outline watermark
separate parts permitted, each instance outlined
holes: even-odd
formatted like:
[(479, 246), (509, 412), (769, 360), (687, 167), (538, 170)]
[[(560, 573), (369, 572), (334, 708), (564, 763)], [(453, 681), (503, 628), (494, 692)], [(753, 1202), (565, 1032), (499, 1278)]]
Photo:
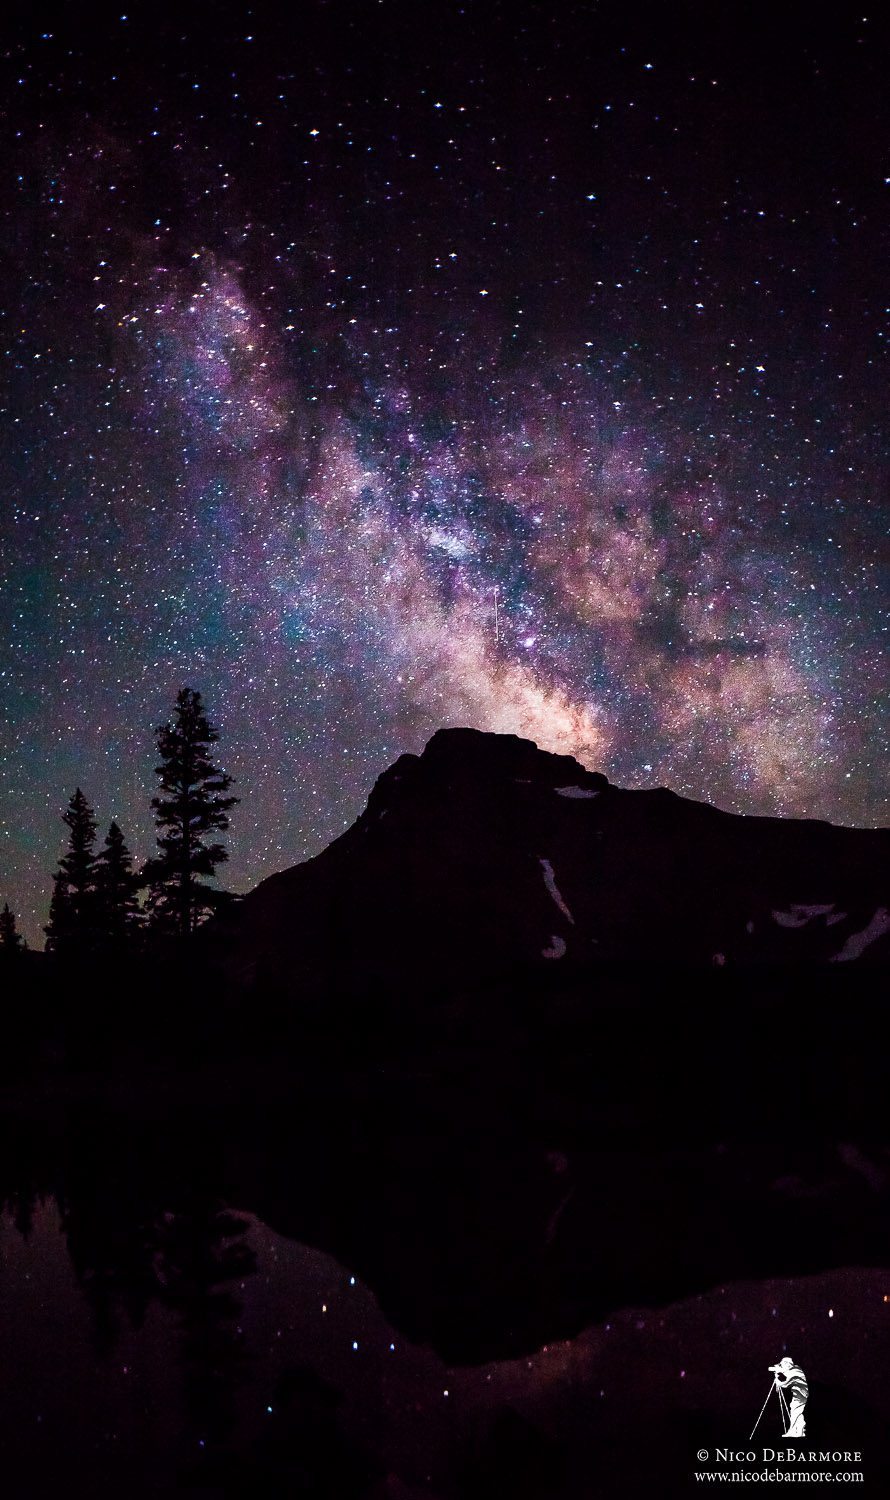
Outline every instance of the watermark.
[[(703, 1485), (737, 1483), (859, 1484), (864, 1482), (861, 1449), (837, 1447), (819, 1441), (818, 1431), (807, 1438), (806, 1408), (809, 1397), (809, 1384), (801, 1366), (787, 1354), (766, 1369), (772, 1379), (745, 1446), (730, 1445), (699, 1449), (695, 1456), (701, 1467), (693, 1471), (694, 1482)], [(780, 1426), (785, 1445), (764, 1445), (763, 1436), (772, 1422)], [(762, 1427), (760, 1441), (755, 1443), (754, 1438), (769, 1408), (773, 1414)]]
[[(782, 1469), (776, 1467), (720, 1468), (693, 1471), (695, 1481), (702, 1484), (751, 1483), (771, 1483), (795, 1482), (801, 1484), (832, 1483), (837, 1484), (857, 1484), (865, 1482), (862, 1468), (840, 1469), (828, 1468), (822, 1469), (809, 1467)], [(818, 1459), (819, 1455), (814, 1455), (808, 1457)]]
[(732, 1464), (766, 1462), (810, 1462), (820, 1462), (838, 1464), (861, 1464), (862, 1455), (860, 1450), (832, 1449), (828, 1450), (802, 1449), (775, 1449), (767, 1446), (761, 1449), (736, 1450), (718, 1447), (713, 1450), (700, 1449), (696, 1456), (700, 1462), (708, 1461), (712, 1456), (716, 1463)]
[(804, 1372), (790, 1356), (785, 1356), (775, 1364), (767, 1367), (774, 1378), (751, 1434), (752, 1440), (771, 1396), (776, 1394), (783, 1420), (783, 1437), (802, 1438), (806, 1432), (805, 1411), (809, 1390)]

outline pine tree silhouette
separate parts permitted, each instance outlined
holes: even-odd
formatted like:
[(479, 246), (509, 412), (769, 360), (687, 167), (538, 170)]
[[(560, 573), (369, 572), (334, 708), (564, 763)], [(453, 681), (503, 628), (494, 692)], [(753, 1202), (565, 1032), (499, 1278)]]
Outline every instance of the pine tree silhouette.
[(45, 930), (47, 937), (47, 950), (57, 952), (64, 948), (86, 951), (94, 942), (96, 910), (96, 857), (93, 851), (97, 826), (93, 812), (81, 790), (76, 788), (63, 819), (70, 831), (68, 852), (60, 861), (55, 876), (49, 923)]
[(5, 954), (15, 954), (22, 950), (23, 940), (17, 929), (15, 915), (10, 909), (8, 903), (5, 903), (0, 914), (0, 949)]
[(177, 695), (173, 721), (157, 729), (157, 743), (162, 762), (156, 769), (162, 793), (151, 801), (159, 830), (157, 841), (161, 853), (146, 865), (142, 880), (149, 886), (149, 910), (153, 927), (185, 937), (192, 935), (205, 914), (226, 899), (222, 893), (204, 884), (201, 878), (213, 878), (217, 867), (229, 857), (221, 842), (207, 842), (208, 835), (228, 829), (228, 813), (239, 799), (226, 795), (233, 779), (213, 764), (210, 752), (219, 735), (207, 718), (200, 693), (185, 687)]
[(68, 885), (61, 868), (53, 874), (53, 890), (49, 911), (49, 923), (43, 928), (47, 938), (46, 947), (47, 952), (58, 952), (67, 946), (71, 939), (73, 927), (72, 916), (72, 904)]
[(134, 942), (139, 935), (142, 919), (137, 893), (141, 883), (140, 876), (133, 871), (133, 861), (118, 824), (112, 820), (104, 845), (96, 860), (96, 925), (102, 946), (122, 951)]

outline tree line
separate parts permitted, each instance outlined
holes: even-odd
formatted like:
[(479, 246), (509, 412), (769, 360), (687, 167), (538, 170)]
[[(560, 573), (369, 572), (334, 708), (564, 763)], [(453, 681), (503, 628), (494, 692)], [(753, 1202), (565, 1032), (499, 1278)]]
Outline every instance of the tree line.
[[(68, 830), (67, 847), (54, 874), (48, 924), (45, 928), (47, 952), (71, 957), (128, 953), (153, 937), (190, 938), (207, 916), (233, 899), (228, 893), (206, 883), (229, 855), (217, 836), (229, 828), (229, 813), (239, 799), (229, 793), (234, 780), (214, 763), (213, 748), (220, 736), (206, 714), (200, 692), (184, 687), (177, 696), (171, 721), (156, 730), (158, 793), (150, 802), (157, 826), (157, 853), (137, 870), (120, 826), (113, 820), (101, 848), (97, 849), (98, 826), (92, 807), (80, 787), (72, 795), (63, 818)], [(0, 914), (0, 948), (9, 954), (21, 951), (22, 941), (7, 903)]]

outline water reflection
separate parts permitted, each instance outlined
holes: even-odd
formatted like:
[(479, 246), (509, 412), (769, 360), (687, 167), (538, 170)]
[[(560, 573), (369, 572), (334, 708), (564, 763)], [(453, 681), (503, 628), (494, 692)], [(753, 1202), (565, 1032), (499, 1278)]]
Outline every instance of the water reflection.
[(179, 1207), (143, 1230), (139, 1243), (119, 1241), (123, 1258), (114, 1262), (102, 1228), (48, 1200), (3, 1214), (3, 1369), (17, 1369), (1, 1417), (4, 1456), (53, 1476), (71, 1465), (107, 1494), (116, 1475), (133, 1470), (125, 1493), (154, 1493), (172, 1480), (216, 1486), (222, 1494), (238, 1493), (240, 1482), (265, 1480), (261, 1493), (366, 1494), (383, 1471), (376, 1453), (385, 1448), (402, 1469), (427, 1473), (431, 1456), (427, 1424), (401, 1420), (404, 1412), (421, 1415), (414, 1396), (442, 1386), (439, 1361), (429, 1352), (408, 1347), (387, 1323), (368, 1289), (324, 1253), (286, 1241), (249, 1216), (226, 1212), (209, 1200)]
[[(881, 1270), (819, 1269), (880, 1260), (886, 1211), (886, 1157), (848, 1146), (753, 1141), (731, 1149), (708, 1140), (636, 1145), (586, 1128), (555, 1140), (528, 1118), (528, 1100), (503, 1099), (489, 1069), (479, 1088), (444, 1083), (264, 1077), (236, 1094), (214, 1073), (175, 1084), (162, 1078), (115, 1091), (29, 1101), (0, 1118), (0, 1441), (9, 1473), (27, 1476), (31, 1491), (137, 1497), (193, 1488), (202, 1495), (373, 1497), (424, 1494), (442, 1500), (673, 1493), (661, 1483), (669, 1470), (684, 1477), (696, 1448), (747, 1433), (764, 1366), (791, 1348), (813, 1376), (810, 1420), (846, 1446), (879, 1432), (886, 1416), (880, 1370), (890, 1285)], [(653, 1441), (637, 1441), (641, 1410)]]
[[(130, 1257), (135, 1283), (102, 1252), (100, 1279), (93, 1264), (70, 1255), (70, 1222), (54, 1200), (36, 1203), (26, 1221), (15, 1208), (2, 1215), (3, 1305), (0, 1358), (4, 1387), (0, 1424), (6, 1469), (38, 1479), (37, 1494), (55, 1481), (77, 1494), (149, 1496), (180, 1486), (202, 1494), (349, 1497), (422, 1494), (437, 1496), (643, 1494), (651, 1483), (654, 1452), (631, 1436), (641, 1405), (662, 1458), (685, 1472), (688, 1442), (726, 1441), (744, 1420), (763, 1349), (778, 1346), (791, 1326), (801, 1330), (813, 1368), (832, 1377), (814, 1383), (814, 1416), (826, 1438), (866, 1444), (880, 1430), (872, 1406), (886, 1316), (883, 1274), (845, 1271), (793, 1281), (733, 1285), (662, 1311), (627, 1309), (594, 1328), (517, 1360), (449, 1369), (433, 1350), (407, 1342), (384, 1316), (370, 1288), (325, 1253), (285, 1239), (249, 1215), (227, 1213), (208, 1201), (168, 1214), (143, 1240), (154, 1251)], [(609, 1488), (616, 1474), (624, 1475), (625, 1490)]]

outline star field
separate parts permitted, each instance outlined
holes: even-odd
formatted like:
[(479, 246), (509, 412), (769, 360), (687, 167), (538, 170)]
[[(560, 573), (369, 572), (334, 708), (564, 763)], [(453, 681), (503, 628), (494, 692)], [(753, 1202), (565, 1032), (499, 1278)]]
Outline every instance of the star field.
[(376, 773), (446, 723), (522, 733), (633, 786), (661, 783), (728, 808), (872, 824), (885, 820), (883, 639), (886, 628), (886, 159), (882, 154), (886, 54), (879, 21), (845, 6), (803, 28), (754, 5), (739, 26), (692, 5), (654, 21), (618, 6), (316, 4), (298, 7), (92, 6), (86, 18), (32, 13), (1, 25), (4, 256), (0, 268), (0, 708), (0, 891), (38, 942), (68, 794), (81, 783), (104, 826), (115, 816), (140, 857), (151, 852), (152, 733), (183, 683), (200, 688), (222, 733), (220, 758), (240, 783), (227, 878), (239, 890), (320, 848), (357, 813)]

